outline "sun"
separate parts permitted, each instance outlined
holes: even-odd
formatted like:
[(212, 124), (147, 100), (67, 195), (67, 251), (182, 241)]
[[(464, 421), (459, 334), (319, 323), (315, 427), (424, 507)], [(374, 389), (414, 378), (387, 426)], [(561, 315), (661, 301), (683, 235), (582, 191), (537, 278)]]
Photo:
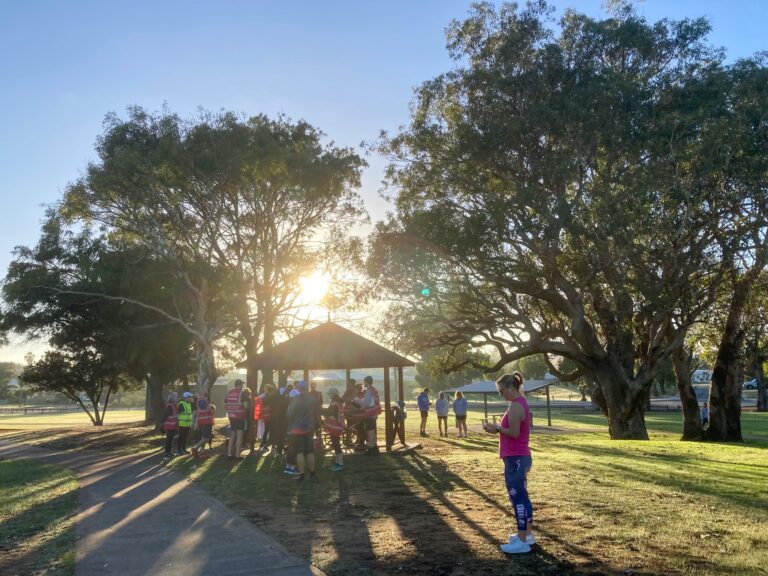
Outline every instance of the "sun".
[(301, 289), (301, 300), (303, 304), (308, 305), (319, 304), (328, 291), (330, 282), (330, 278), (327, 273), (320, 271), (316, 271), (308, 276), (302, 277), (300, 281)]

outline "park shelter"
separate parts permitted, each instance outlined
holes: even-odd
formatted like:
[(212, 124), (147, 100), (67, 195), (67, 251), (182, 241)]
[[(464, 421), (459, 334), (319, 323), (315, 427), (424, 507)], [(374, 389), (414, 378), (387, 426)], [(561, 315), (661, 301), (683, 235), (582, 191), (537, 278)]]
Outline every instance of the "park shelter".
[(403, 367), (416, 365), (410, 360), (331, 321), (297, 335), (254, 357), (238, 365), (247, 367), (250, 374), (260, 370), (268, 370), (303, 371), (305, 381), (309, 381), (309, 370), (324, 370), (345, 369), (348, 381), (351, 369), (369, 369), (384, 368), (384, 405), (386, 450), (390, 450), (394, 442), (394, 428), (390, 374), (390, 369), (397, 368), (397, 378), (398, 400), (404, 400), (403, 379)]
[[(446, 391), (453, 393), (461, 391), (465, 396), (469, 394), (483, 395), (485, 419), (488, 419), (488, 395), (497, 396), (498, 392), (495, 381), (490, 380), (486, 381), (476, 381), (461, 387), (454, 388)], [(548, 425), (551, 426), (551, 414), (550, 393), (549, 388), (552, 384), (559, 383), (559, 380), (554, 378), (539, 380), (526, 380), (523, 386), (524, 394), (529, 394), (544, 389), (546, 392)]]

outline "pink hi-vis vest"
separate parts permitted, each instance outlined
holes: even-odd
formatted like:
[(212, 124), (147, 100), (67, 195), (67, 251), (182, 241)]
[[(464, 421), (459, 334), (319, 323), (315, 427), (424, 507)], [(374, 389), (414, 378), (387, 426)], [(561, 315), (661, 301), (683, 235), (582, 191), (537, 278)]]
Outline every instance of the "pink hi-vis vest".
[(245, 420), (245, 410), (242, 405), (240, 400), (242, 391), (242, 389), (234, 388), (228, 392), (226, 399), (226, 409), (229, 419), (234, 421), (239, 420)]
[(337, 437), (341, 435), (345, 427), (345, 424), (343, 408), (343, 404), (341, 400), (333, 400), (330, 405), (331, 407), (336, 406), (338, 417), (331, 416), (327, 416), (324, 421), (324, 427), (327, 433), (331, 436)]
[(167, 431), (170, 430), (174, 430), (178, 429), (178, 411), (177, 406), (173, 403), (167, 403), (166, 408), (170, 406), (172, 410), (171, 415), (167, 417), (163, 423), (162, 429)]
[(213, 424), (214, 420), (213, 414), (209, 404), (207, 408), (203, 410), (197, 410), (196, 415), (196, 420), (198, 427), (200, 427)]

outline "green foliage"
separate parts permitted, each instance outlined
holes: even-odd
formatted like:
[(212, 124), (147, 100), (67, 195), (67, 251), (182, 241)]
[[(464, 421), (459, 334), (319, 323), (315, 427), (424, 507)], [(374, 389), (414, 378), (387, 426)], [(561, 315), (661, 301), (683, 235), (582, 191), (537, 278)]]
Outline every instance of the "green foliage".
[[(416, 374), (415, 378), (420, 388), (428, 387), (435, 392), (465, 385), (475, 380), (488, 377), (483, 370), (473, 367), (470, 363), (490, 365), (490, 358), (485, 354), (465, 348), (458, 350), (432, 350), (424, 352), (421, 356), (421, 360), (416, 364)], [(459, 370), (448, 370), (461, 363), (465, 365)]]
[[(393, 158), (387, 181), (396, 191), (397, 214), (377, 227), (369, 269), (394, 296), (389, 322), (414, 348), (469, 345), (496, 348), (499, 366), (532, 355), (546, 354), (569, 359), (604, 391), (615, 437), (644, 438), (641, 406), (663, 360), (681, 344), (688, 329), (700, 319), (724, 278), (724, 260), (745, 237), (737, 222), (748, 213), (742, 190), (760, 170), (762, 152), (742, 129), (743, 120), (727, 106), (742, 65), (729, 68), (722, 64), (722, 54), (707, 47), (708, 24), (704, 19), (649, 23), (624, 6), (619, 17), (599, 20), (568, 10), (554, 28), (545, 2), (532, 2), (526, 6), (478, 4), (471, 17), (450, 27), (448, 45), (457, 67), (419, 87), (409, 127), (382, 141), (380, 150)], [(434, 287), (435, 298), (413, 297), (424, 285)]]

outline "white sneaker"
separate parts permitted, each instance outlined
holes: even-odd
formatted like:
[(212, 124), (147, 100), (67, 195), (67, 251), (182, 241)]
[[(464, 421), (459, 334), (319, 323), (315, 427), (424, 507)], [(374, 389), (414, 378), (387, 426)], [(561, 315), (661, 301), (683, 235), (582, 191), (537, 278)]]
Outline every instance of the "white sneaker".
[[(536, 541), (535, 535), (531, 532), (526, 538), (525, 543), (529, 545), (533, 545), (537, 542)], [(508, 543), (512, 543), (513, 540), (517, 540), (519, 539), (517, 534), (510, 534), (508, 539)]]
[(521, 541), (517, 538), (508, 543), (500, 546), (501, 551), (507, 554), (514, 554), (529, 553), (531, 549), (530, 545)]

